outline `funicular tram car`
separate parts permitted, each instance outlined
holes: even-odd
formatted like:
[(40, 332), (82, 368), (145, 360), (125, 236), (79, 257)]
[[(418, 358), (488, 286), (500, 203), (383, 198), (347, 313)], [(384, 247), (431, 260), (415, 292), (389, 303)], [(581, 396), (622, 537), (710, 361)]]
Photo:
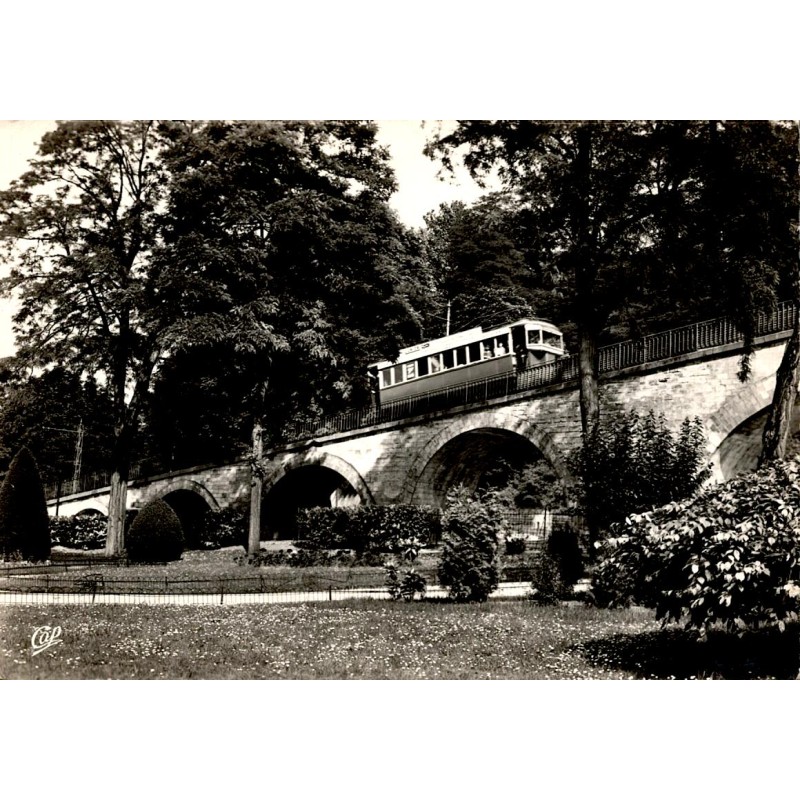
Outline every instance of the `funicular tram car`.
[(524, 319), (507, 325), (484, 331), (479, 327), (401, 349), (396, 361), (380, 361), (369, 366), (369, 371), (377, 380), (377, 401), (381, 405), (462, 384), (520, 371), (561, 358), (564, 354), (563, 336), (557, 327), (544, 320)]

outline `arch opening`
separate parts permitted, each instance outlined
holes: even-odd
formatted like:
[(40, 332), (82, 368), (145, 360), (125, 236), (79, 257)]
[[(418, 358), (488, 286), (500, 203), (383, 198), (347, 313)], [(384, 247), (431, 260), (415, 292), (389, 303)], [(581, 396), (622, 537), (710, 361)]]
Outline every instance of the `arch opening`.
[(197, 492), (187, 489), (176, 489), (161, 498), (171, 507), (178, 517), (184, 532), (185, 548), (191, 550), (201, 548), (208, 515), (212, 508), (205, 498)]
[(363, 500), (356, 489), (347, 479), (334, 469), (318, 464), (306, 464), (289, 470), (273, 484), (262, 500), (261, 527), (261, 540), (289, 540), (297, 538), (296, 514), (299, 509), (319, 507), (327, 508), (360, 505)]
[[(762, 436), (769, 410), (768, 406), (747, 419), (736, 427), (720, 444), (716, 454), (722, 479), (727, 480), (756, 470), (762, 450)], [(800, 399), (794, 406), (790, 423), (786, 457), (792, 457), (800, 453)]]
[(504, 493), (509, 505), (525, 508), (543, 507), (547, 505), (550, 492), (557, 492), (559, 486), (563, 491), (563, 483), (542, 452), (527, 438), (521, 434), (504, 429), (485, 427), (460, 433), (442, 445), (429, 460), (419, 477), (412, 502), (443, 507), (448, 492), (459, 484), (470, 490), (493, 489)]

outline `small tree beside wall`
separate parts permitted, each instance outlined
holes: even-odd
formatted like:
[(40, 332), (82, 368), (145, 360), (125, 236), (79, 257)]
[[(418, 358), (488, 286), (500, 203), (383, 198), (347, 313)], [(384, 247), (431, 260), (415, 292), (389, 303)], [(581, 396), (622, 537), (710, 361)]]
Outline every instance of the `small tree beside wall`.
[(699, 418), (685, 419), (676, 435), (669, 429), (663, 416), (651, 411), (644, 415), (633, 412), (602, 421), (592, 440), (577, 451), (571, 459), (573, 470), (581, 480), (584, 508), (599, 531), (607, 531), (613, 523), (620, 522), (631, 514), (640, 513), (673, 502), (686, 500), (699, 490), (710, 475), (703, 425)]

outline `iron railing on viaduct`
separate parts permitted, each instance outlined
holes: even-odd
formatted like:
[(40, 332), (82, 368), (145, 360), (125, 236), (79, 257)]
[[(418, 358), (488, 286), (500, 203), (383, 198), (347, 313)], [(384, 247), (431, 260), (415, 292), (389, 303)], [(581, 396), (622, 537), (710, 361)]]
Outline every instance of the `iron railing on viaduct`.
[[(535, 388), (575, 383), (578, 378), (578, 359), (576, 354), (517, 373), (511, 373), (460, 384), (385, 404), (378, 408), (372, 407), (345, 412), (310, 424), (298, 424), (291, 427), (287, 436), (288, 441), (297, 441), (323, 435), (343, 432), (459, 406), (512, 396)], [(600, 373), (614, 372), (625, 368), (641, 366), (721, 346), (743, 342), (743, 335), (729, 318), (718, 318), (603, 347), (598, 352)], [(754, 336), (759, 337), (791, 330), (797, 309), (791, 302), (779, 304), (775, 312), (759, 315)]]
[[(558, 360), (522, 371), (455, 385), (448, 388), (416, 395), (380, 406), (357, 409), (326, 417), (312, 423), (296, 423), (284, 429), (284, 443), (290, 443), (330, 434), (341, 433), (457, 407), (508, 397), (541, 387), (574, 384), (578, 378), (578, 360), (575, 354)], [(608, 373), (631, 367), (643, 366), (713, 348), (743, 342), (744, 336), (729, 318), (719, 318), (688, 325), (655, 334), (602, 347), (598, 351), (600, 373)], [(787, 331), (793, 327), (797, 308), (790, 302), (780, 303), (773, 312), (759, 315), (754, 336), (760, 337)], [(79, 482), (65, 481), (60, 486), (52, 485), (45, 488), (48, 498), (97, 489), (109, 485), (109, 473), (97, 473), (81, 477)], [(129, 475), (131, 480), (144, 477), (149, 471), (140, 464), (134, 464)]]

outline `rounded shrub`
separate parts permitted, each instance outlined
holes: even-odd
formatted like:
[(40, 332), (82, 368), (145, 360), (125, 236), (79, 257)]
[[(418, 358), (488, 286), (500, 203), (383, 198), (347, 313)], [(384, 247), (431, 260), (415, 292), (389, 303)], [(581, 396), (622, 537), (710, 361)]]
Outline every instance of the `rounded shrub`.
[(139, 511), (132, 523), (126, 537), (126, 548), (128, 556), (132, 561), (147, 562), (179, 560), (184, 549), (184, 537), (182, 527), (179, 519), (173, 510), (165, 501), (159, 499), (150, 502)]
[(44, 491), (35, 458), (27, 447), (23, 447), (12, 461), (0, 491), (0, 548), (4, 558), (17, 557), (31, 561), (44, 561), (49, 559), (51, 547), (49, 520)]

